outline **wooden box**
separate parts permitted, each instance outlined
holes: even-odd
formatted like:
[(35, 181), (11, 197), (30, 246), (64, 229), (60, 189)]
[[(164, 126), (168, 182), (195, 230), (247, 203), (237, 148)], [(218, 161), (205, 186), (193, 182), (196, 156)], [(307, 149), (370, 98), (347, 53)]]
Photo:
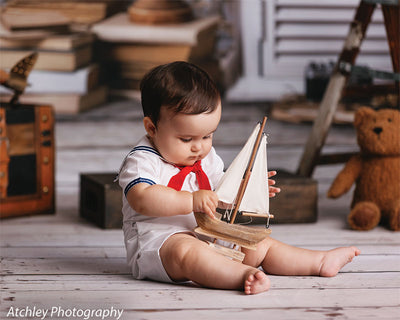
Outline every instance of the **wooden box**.
[(54, 213), (55, 209), (54, 158), (54, 120), (52, 106), (26, 105), (20, 105), (12, 106), (4, 102), (0, 107), (0, 218), (34, 214)]
[[(293, 223), (308, 223), (317, 221), (317, 210), (318, 198), (317, 181), (311, 178), (299, 176), (281, 169), (276, 169), (277, 175), (273, 178), (276, 182), (276, 186), (281, 188), (281, 192), (274, 197), (270, 199), (270, 213), (274, 215), (274, 219), (271, 219), (270, 224)], [(256, 224), (264, 224), (266, 219), (253, 218), (252, 222)], [(250, 219), (247, 217), (241, 217), (237, 220), (238, 222)]]
[(80, 178), (80, 216), (94, 223), (98, 226), (105, 229), (118, 228), (122, 228), (122, 192), (118, 182), (112, 182), (116, 176), (116, 173), (81, 173)]
[(318, 209), (318, 190), (317, 181), (308, 177), (302, 177), (286, 171), (277, 169), (276, 185), (281, 188), (281, 193), (280, 193), (270, 200), (270, 210), (275, 216), (273, 223), (308, 223), (317, 221)]

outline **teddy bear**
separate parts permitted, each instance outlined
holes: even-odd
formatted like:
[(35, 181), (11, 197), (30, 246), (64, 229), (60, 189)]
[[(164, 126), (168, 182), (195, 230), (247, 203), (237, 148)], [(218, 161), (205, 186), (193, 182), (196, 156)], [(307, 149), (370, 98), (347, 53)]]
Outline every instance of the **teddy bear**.
[(328, 191), (327, 196), (331, 198), (336, 198), (349, 191), (355, 182), (355, 188), (350, 212), (348, 216), (348, 223), (353, 230), (371, 230), (381, 222), (385, 224), (392, 230), (396, 231), (400, 230), (400, 111), (395, 109), (381, 109), (377, 111), (367, 107), (361, 107), (355, 112), (354, 125), (357, 135), (357, 141), (361, 151), (349, 160), (334, 180)]

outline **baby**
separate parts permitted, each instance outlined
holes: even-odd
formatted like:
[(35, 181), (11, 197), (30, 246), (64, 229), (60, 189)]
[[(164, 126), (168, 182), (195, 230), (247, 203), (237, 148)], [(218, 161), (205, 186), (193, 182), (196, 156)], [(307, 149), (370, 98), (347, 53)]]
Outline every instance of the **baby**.
[[(212, 288), (244, 290), (245, 294), (255, 294), (268, 290), (271, 285), (266, 273), (278, 275), (316, 275), (330, 277), (335, 276), (343, 266), (361, 253), (356, 247), (344, 247), (326, 251), (315, 251), (298, 248), (280, 242), (269, 237), (259, 243), (256, 250), (241, 249), (246, 254), (243, 263), (232, 260), (216, 252), (204, 240), (213, 240), (194, 234), (193, 229), (197, 226), (193, 212), (203, 213), (213, 218), (218, 204), (218, 197), (213, 190), (223, 175), (224, 164), (212, 146), (213, 135), (219, 125), (221, 114), (221, 99), (215, 84), (205, 72), (192, 64), (184, 62), (174, 62), (169, 64), (159, 66), (150, 71), (141, 81), (141, 96), (144, 115), (143, 123), (147, 133), (130, 152), (123, 161), (118, 178), (123, 191), (123, 226), (128, 262), (136, 279), (149, 279), (166, 282), (182, 282), (190, 280), (202, 286)], [(269, 179), (269, 197), (273, 197), (280, 189), (273, 186), (275, 182)], [(268, 179), (277, 173), (273, 171), (268, 173)]]

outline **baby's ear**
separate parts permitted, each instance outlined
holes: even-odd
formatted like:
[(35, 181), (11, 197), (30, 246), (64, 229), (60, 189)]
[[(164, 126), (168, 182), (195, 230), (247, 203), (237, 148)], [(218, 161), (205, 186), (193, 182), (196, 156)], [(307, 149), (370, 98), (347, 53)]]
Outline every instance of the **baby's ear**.
[(156, 131), (156, 127), (153, 122), (150, 118), (151, 117), (144, 117), (143, 121), (144, 127), (147, 133), (150, 137), (152, 137), (154, 136)]

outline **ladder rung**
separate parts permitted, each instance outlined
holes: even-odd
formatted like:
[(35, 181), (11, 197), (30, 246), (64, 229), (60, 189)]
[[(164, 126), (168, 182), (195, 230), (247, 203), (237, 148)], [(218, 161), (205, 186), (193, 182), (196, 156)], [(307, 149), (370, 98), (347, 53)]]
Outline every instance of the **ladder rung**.
[(356, 155), (359, 153), (357, 152), (350, 152), (348, 153), (340, 153), (330, 154), (320, 155), (318, 160), (318, 164), (321, 165), (334, 164), (347, 162), (351, 157)]

